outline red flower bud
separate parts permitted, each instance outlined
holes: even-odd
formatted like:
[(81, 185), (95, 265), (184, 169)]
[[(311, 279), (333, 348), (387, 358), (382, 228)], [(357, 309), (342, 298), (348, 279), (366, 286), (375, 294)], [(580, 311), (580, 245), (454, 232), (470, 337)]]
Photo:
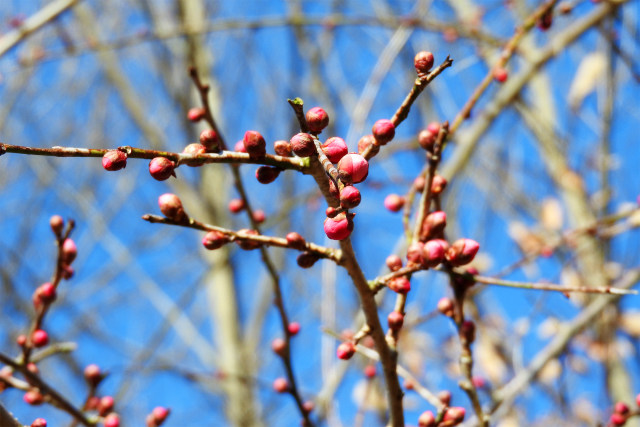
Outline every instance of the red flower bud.
[(260, 166), (256, 171), (255, 175), (258, 182), (264, 184), (268, 184), (272, 182), (280, 175), (281, 169), (275, 167), (265, 166)]
[(292, 154), (292, 149), (291, 144), (289, 141), (283, 140), (279, 140), (274, 142), (274, 150), (277, 155), (285, 157), (290, 157)]
[(459, 266), (467, 264), (473, 260), (479, 249), (479, 245), (475, 240), (463, 238), (458, 240), (453, 243), (446, 253), (446, 258), (452, 266)]
[(60, 235), (63, 229), (64, 225), (64, 221), (62, 217), (58, 215), (52, 215), (50, 219), (50, 226), (55, 235), (58, 236)]
[(493, 77), (497, 82), (502, 83), (506, 81), (508, 77), (508, 72), (505, 68), (501, 67), (496, 67), (493, 71)]
[(461, 328), (461, 333), (463, 337), (468, 343), (472, 343), (475, 339), (475, 329), (476, 331), (475, 324), (471, 321), (467, 320), (462, 323)]
[(234, 146), (234, 151), (236, 152), (247, 153), (247, 151), (245, 147), (243, 139), (239, 141), (237, 141)]
[(422, 255), (423, 261), (423, 265), (426, 267), (431, 268), (435, 267), (441, 263), (445, 260), (445, 252), (446, 248), (442, 244), (440, 239), (427, 241), (424, 245)]
[(118, 150), (108, 150), (103, 156), (102, 161), (102, 165), (105, 170), (110, 171), (116, 171), (122, 169), (126, 167), (127, 159), (127, 154), (122, 151)]
[(324, 222), (324, 230), (328, 238), (334, 240), (341, 240), (345, 239), (350, 236), (353, 229), (353, 222), (351, 218), (347, 217), (347, 214), (341, 213), (332, 218), (326, 218)]
[(435, 121), (428, 124), (430, 125), (427, 126), (427, 130), (433, 134), (435, 138), (439, 134), (440, 128), (440, 123)]
[(416, 191), (416, 192), (421, 193), (424, 191), (426, 180), (423, 176), (419, 176), (414, 180), (413, 185)]
[[(241, 238), (239, 235), (236, 241), (239, 247), (245, 250), (253, 250), (258, 248), (263, 245), (259, 242), (255, 241)], [(246, 229), (238, 230), (238, 234), (243, 235), (241, 234), (255, 236), (259, 235), (258, 231), (254, 230)]]
[(396, 194), (390, 194), (384, 199), (384, 204), (385, 208), (392, 212), (397, 212), (403, 209), (405, 201), (404, 197)]
[(120, 419), (118, 414), (114, 413), (110, 413), (104, 418), (103, 422), (103, 426), (106, 427), (119, 427), (120, 425)]
[(424, 149), (430, 151), (432, 150), (436, 139), (436, 135), (426, 129), (423, 129), (418, 135), (418, 141), (420, 146)]
[(300, 324), (297, 322), (291, 322), (290, 324), (289, 322), (288, 328), (287, 328), (290, 335), (294, 336), (298, 334), (301, 328)]
[(38, 310), (45, 304), (49, 304), (55, 300), (56, 296), (56, 290), (52, 283), (47, 282), (37, 288), (34, 292), (32, 298), (35, 309)]
[(264, 222), (266, 219), (266, 215), (264, 211), (260, 209), (253, 211), (253, 220), (257, 223), (259, 224)]
[(246, 131), (243, 140), (244, 147), (251, 158), (259, 158), (265, 156), (266, 152), (266, 143), (264, 138), (259, 132), (255, 131)]
[(214, 151), (218, 149), (220, 141), (219, 135), (212, 129), (205, 129), (200, 133), (199, 140), (201, 144), (205, 147), (207, 152)]
[(418, 426), (421, 427), (436, 427), (436, 422), (434, 414), (430, 411), (424, 411), (420, 416), (418, 420)]
[[(192, 143), (183, 148), (183, 153), (188, 154), (194, 155), (198, 155), (206, 153), (207, 151), (206, 147), (202, 144), (198, 143)], [(187, 165), (194, 167), (202, 166), (204, 163), (204, 161), (191, 161)]]
[(231, 213), (236, 214), (240, 212), (245, 208), (245, 204), (243, 200), (244, 199), (232, 199), (229, 203), (228, 208)]
[(312, 412), (315, 407), (314, 403), (311, 401), (305, 401), (303, 404), (303, 408), (306, 413), (308, 413)]
[(43, 418), (37, 418), (32, 422), (31, 427), (47, 427), (47, 421)]
[(285, 378), (279, 377), (274, 380), (273, 384), (273, 388), (276, 392), (281, 393), (287, 392), (289, 388), (289, 384), (288, 382)]
[(72, 239), (68, 238), (63, 241), (62, 247), (62, 252), (61, 256), (63, 262), (67, 264), (71, 264), (75, 259), (77, 255), (77, 248), (75, 243)]
[(407, 260), (411, 263), (421, 265), (424, 263), (423, 256), (424, 244), (421, 242), (414, 242), (408, 247), (407, 252)]
[(171, 176), (175, 176), (175, 171), (174, 173), (175, 166), (174, 162), (164, 157), (156, 157), (150, 161), (149, 166), (149, 171), (152, 177), (158, 181), (162, 181), (167, 180)]
[(361, 197), (360, 193), (358, 189), (352, 186), (345, 186), (340, 193), (340, 199), (341, 207), (345, 209), (349, 209), (357, 207), (361, 201)]
[(449, 406), (451, 401), (451, 396), (452, 398), (451, 392), (447, 390), (443, 390), (437, 393), (438, 400), (439, 399), (445, 406)]
[(611, 414), (611, 415), (609, 420), (611, 425), (616, 427), (620, 426), (624, 426), (625, 423), (626, 425), (626, 416), (616, 413)]
[(435, 175), (433, 178), (431, 187), (431, 191), (433, 195), (441, 194), (446, 187), (448, 182), (445, 178), (439, 175)]
[(306, 119), (309, 130), (313, 133), (316, 134), (320, 133), (329, 123), (329, 117), (325, 110), (320, 107), (315, 107), (306, 112)]
[(43, 347), (47, 345), (49, 341), (49, 340), (47, 332), (41, 329), (37, 329), (32, 333), (31, 340), (32, 342), (35, 347)]
[(276, 338), (272, 341), (271, 345), (273, 352), (281, 356), (285, 355), (285, 349), (286, 351), (287, 344), (285, 340), (281, 338)]
[(296, 232), (291, 232), (286, 235), (286, 239), (289, 247), (294, 248), (292, 249), (304, 250), (306, 247), (306, 242), (304, 238), (299, 234)]
[(205, 110), (201, 108), (191, 108), (188, 112), (188, 119), (193, 122), (197, 122), (203, 119), (205, 115)]
[(100, 415), (103, 416), (111, 412), (114, 406), (114, 400), (112, 396), (105, 396), (100, 399), (100, 400), (98, 404), (98, 408), (97, 408)]
[(67, 280), (73, 277), (74, 273), (74, 269), (70, 266), (64, 263), (61, 267), (61, 275), (63, 279)]
[(372, 133), (378, 145), (385, 145), (393, 139), (395, 135), (395, 126), (390, 120), (386, 119), (382, 119), (377, 121), (376, 121), (372, 128)]
[(388, 268), (392, 271), (396, 271), (402, 268), (402, 261), (400, 257), (398, 255), (392, 254), (386, 258), (386, 264)]
[(36, 389), (33, 389), (26, 392), (23, 397), (24, 402), (31, 405), (39, 405), (43, 403), (44, 401), (44, 397), (40, 392), (40, 391)]
[(229, 238), (224, 234), (218, 231), (213, 230), (208, 232), (202, 239), (202, 243), (205, 248), (209, 250), (213, 250), (218, 249), (225, 245), (225, 244), (229, 242)]
[(322, 151), (332, 163), (338, 163), (342, 157), (348, 154), (348, 148), (346, 143), (343, 138), (337, 137), (332, 137), (328, 139), (322, 145)]
[(182, 222), (187, 220), (188, 216), (185, 211), (179, 198), (176, 194), (166, 193), (161, 195), (158, 199), (158, 203), (160, 210), (167, 218), (178, 222)]
[(160, 426), (168, 417), (170, 413), (170, 410), (171, 409), (159, 406), (154, 408), (150, 414), (155, 422), (156, 423), (152, 426), (155, 427)]
[(21, 347), (25, 345), (27, 340), (25, 335), (24, 334), (20, 334), (16, 339), (16, 343)]
[(426, 216), (423, 222), (421, 231), (420, 236), (420, 240), (425, 241), (435, 238), (439, 238), (442, 234), (446, 225), (446, 213), (442, 211), (436, 211), (432, 212)]
[(297, 156), (302, 157), (308, 157), (316, 154), (316, 150), (315, 145), (313, 138), (310, 134), (306, 133), (298, 133), (292, 137), (290, 141), (292, 150)]
[(297, 264), (302, 268), (310, 268), (318, 261), (320, 257), (317, 254), (310, 252), (305, 251), (298, 255), (297, 260)]
[(363, 154), (365, 150), (369, 147), (374, 145), (375, 141), (375, 139), (373, 135), (366, 135), (362, 137), (361, 137), (358, 143), (358, 152), (359, 154)]
[(84, 372), (84, 377), (88, 384), (95, 386), (101, 381), (103, 377), (99, 366), (95, 364), (90, 364), (85, 367)]
[(401, 313), (397, 311), (392, 311), (388, 316), (388, 323), (389, 329), (393, 330), (391, 331), (396, 331), (400, 330), (403, 324), (404, 320), (404, 315)]
[(440, 313), (448, 317), (453, 317), (454, 311), (454, 304), (453, 302), (450, 298), (444, 297), (438, 301), (437, 308)]
[(411, 289), (411, 285), (409, 279), (404, 276), (399, 276), (401, 277), (396, 277), (390, 280), (386, 285), (393, 291), (400, 294), (404, 294), (408, 293)]
[(348, 153), (338, 162), (338, 167), (340, 178), (345, 184), (359, 183), (365, 180), (368, 174), (368, 163), (366, 159), (359, 154), (353, 153)]
[(418, 75), (426, 74), (433, 67), (434, 61), (434, 57), (432, 53), (427, 51), (421, 51), (416, 54), (414, 58), (414, 65)]
[(461, 407), (449, 407), (446, 411), (443, 418), (443, 423), (448, 421), (454, 423), (453, 425), (458, 424), (463, 421), (466, 413), (465, 409)]
[(337, 356), (339, 359), (346, 360), (350, 359), (355, 353), (356, 349), (355, 350), (355, 346), (351, 341), (347, 341), (340, 344), (337, 349)]
[(376, 369), (375, 365), (370, 364), (366, 366), (364, 370), (364, 373), (367, 378), (371, 378), (375, 377), (376, 373)]
[(614, 406), (614, 412), (622, 415), (626, 415), (628, 414), (630, 409), (629, 408), (627, 404), (623, 402), (617, 402)]

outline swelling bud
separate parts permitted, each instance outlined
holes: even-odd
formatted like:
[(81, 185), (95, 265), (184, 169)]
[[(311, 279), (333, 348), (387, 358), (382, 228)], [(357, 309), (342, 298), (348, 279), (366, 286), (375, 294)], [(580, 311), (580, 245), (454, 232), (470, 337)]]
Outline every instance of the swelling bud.
[(473, 260), (479, 249), (479, 245), (475, 240), (464, 238), (458, 240), (453, 243), (446, 253), (446, 258), (449, 263), (454, 266), (461, 266), (469, 263)]
[(122, 169), (126, 167), (127, 159), (127, 154), (119, 150), (108, 150), (103, 156), (102, 161), (102, 165), (105, 170), (110, 171), (116, 171)]
[(328, 238), (334, 240), (341, 240), (345, 239), (350, 236), (353, 229), (353, 223), (352, 219), (348, 217), (345, 213), (341, 213), (332, 218), (326, 218), (324, 222), (324, 230)]
[(291, 138), (290, 142), (292, 150), (297, 156), (302, 157), (308, 157), (316, 154), (315, 144), (313, 138), (310, 134), (306, 133), (298, 133)]
[(332, 137), (328, 139), (322, 145), (322, 151), (332, 163), (338, 163), (344, 156), (348, 154), (348, 148), (346, 143), (343, 138), (336, 137)]
[(313, 133), (316, 134), (320, 133), (329, 123), (329, 116), (323, 108), (319, 107), (315, 107), (306, 112), (306, 119), (309, 130)]
[(338, 166), (340, 180), (347, 184), (353, 184), (361, 182), (365, 180), (368, 174), (368, 162), (362, 155), (354, 153), (350, 153), (346, 155), (339, 161)]
[(171, 176), (175, 176), (175, 171), (174, 173), (175, 166), (174, 162), (164, 157), (156, 157), (150, 161), (149, 166), (149, 171), (152, 177), (158, 181), (162, 181), (167, 180)]
[(264, 157), (266, 153), (266, 143), (263, 137), (259, 132), (250, 130), (245, 133), (243, 140), (243, 144), (245, 149), (249, 156), (253, 158), (257, 158)]
[(177, 195), (169, 193), (166, 193), (158, 197), (158, 203), (160, 210), (167, 218), (175, 221), (180, 222), (186, 221), (188, 217), (182, 205), (181, 201)]

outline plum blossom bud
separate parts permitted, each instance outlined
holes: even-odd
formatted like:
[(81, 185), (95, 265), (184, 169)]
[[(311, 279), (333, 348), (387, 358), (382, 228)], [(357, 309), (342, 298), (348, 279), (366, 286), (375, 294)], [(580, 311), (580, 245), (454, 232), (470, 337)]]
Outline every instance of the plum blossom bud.
[(283, 377), (279, 377), (274, 380), (273, 384), (273, 388), (276, 392), (280, 393), (284, 393), (285, 392), (289, 389), (289, 385), (288, 381), (284, 378)]
[(431, 268), (435, 267), (441, 263), (445, 260), (445, 248), (442, 244), (440, 239), (433, 240), (427, 241), (424, 245), (422, 253), (423, 263), (425, 267)]
[(95, 364), (90, 364), (85, 367), (84, 372), (84, 377), (88, 384), (95, 386), (102, 380), (103, 376), (99, 366)]
[(110, 171), (116, 171), (122, 169), (126, 167), (127, 159), (127, 154), (122, 151), (118, 150), (108, 150), (103, 156), (102, 161), (102, 165), (105, 170)]
[[(235, 241), (239, 247), (245, 250), (253, 250), (258, 248), (262, 246), (261, 242), (240, 238), (242, 237), (238, 236), (237, 240)], [(237, 231), (239, 235), (245, 235), (258, 236), (259, 234), (257, 230), (243, 229)]]
[(312, 133), (317, 134), (321, 132), (329, 123), (329, 116), (323, 108), (319, 107), (312, 107), (306, 114), (306, 119), (309, 129)]
[[(206, 153), (207, 151), (206, 147), (202, 144), (198, 143), (190, 143), (183, 149), (183, 153), (188, 154), (194, 155), (198, 155)], [(195, 161), (190, 163), (187, 165), (194, 167), (202, 166), (204, 163), (204, 161)]]
[(430, 411), (425, 411), (419, 416), (418, 423), (418, 427), (436, 427), (436, 422), (434, 414)]
[(435, 138), (439, 134), (440, 128), (440, 123), (435, 121), (428, 124), (430, 125), (427, 126), (427, 130), (433, 134)]
[(355, 354), (356, 348), (355, 350), (355, 346), (351, 341), (347, 341), (340, 344), (337, 349), (337, 357), (340, 359), (344, 360), (348, 360)]
[(408, 278), (404, 276), (399, 276), (401, 277), (396, 277), (390, 280), (386, 285), (393, 291), (400, 294), (406, 294), (411, 290), (411, 286), (410, 282)]
[(36, 418), (32, 423), (30, 427), (47, 427), (47, 421), (43, 418)]
[(360, 193), (358, 189), (352, 186), (345, 186), (340, 193), (340, 199), (341, 207), (345, 209), (349, 209), (357, 207), (361, 201), (361, 197)]
[(384, 204), (385, 208), (392, 212), (398, 212), (403, 208), (405, 201), (404, 197), (397, 194), (390, 194), (384, 199)]
[(423, 222), (421, 231), (420, 236), (420, 240), (425, 241), (435, 238), (441, 237), (443, 231), (446, 226), (446, 213), (442, 211), (436, 211), (432, 212), (426, 216)]
[(149, 166), (149, 171), (152, 177), (158, 181), (162, 181), (166, 180), (170, 177), (175, 175), (174, 168), (175, 170), (175, 163), (172, 161), (164, 157), (156, 157), (150, 161)]
[(361, 137), (358, 143), (358, 152), (359, 154), (363, 154), (365, 150), (374, 145), (375, 141), (375, 139), (373, 135), (366, 135), (362, 137)]
[(32, 405), (39, 405), (43, 403), (44, 401), (44, 396), (36, 389), (31, 389), (24, 394), (23, 399), (25, 403)]
[(153, 409), (151, 413), (147, 415), (146, 421), (147, 427), (157, 427), (161, 426), (170, 414), (170, 409), (163, 407), (158, 406)]
[(617, 402), (614, 406), (614, 412), (623, 415), (627, 415), (630, 411), (629, 407), (626, 403), (622, 402)]
[(450, 298), (444, 297), (438, 301), (437, 308), (439, 312), (448, 317), (453, 317), (454, 311), (454, 304), (453, 302)]
[(31, 340), (31, 341), (36, 348), (37, 346), (37, 348), (46, 346), (49, 342), (49, 338), (47, 332), (41, 329), (37, 329), (32, 333)]
[(287, 329), (290, 335), (294, 336), (298, 334), (301, 328), (300, 324), (299, 323), (294, 321), (294, 322), (289, 323)]
[(459, 266), (467, 264), (473, 260), (479, 249), (479, 245), (475, 240), (464, 238), (458, 240), (453, 243), (446, 253), (446, 258), (452, 266)]
[(120, 425), (120, 419), (118, 414), (114, 413), (110, 413), (104, 418), (103, 423), (104, 427), (119, 427)]
[(376, 369), (375, 365), (370, 364), (366, 366), (364, 370), (364, 373), (367, 378), (371, 378), (375, 377), (376, 373)]
[(322, 145), (322, 151), (332, 163), (338, 163), (342, 157), (348, 154), (348, 148), (346, 143), (343, 138), (337, 137), (332, 137), (328, 139)]
[(312, 412), (315, 407), (314, 403), (311, 401), (305, 401), (302, 406), (305, 412), (308, 413)]
[(26, 336), (24, 334), (20, 334), (16, 339), (16, 343), (21, 347), (25, 345), (27, 340)]
[(623, 415), (618, 413), (612, 413), (609, 419), (610, 425), (617, 427), (626, 425), (626, 416)]
[(414, 58), (414, 65), (418, 75), (422, 75), (428, 73), (433, 66), (434, 62), (434, 57), (432, 53), (427, 51), (421, 51), (416, 54)]
[(320, 258), (318, 254), (311, 252), (305, 251), (298, 255), (297, 260), (297, 264), (302, 268), (311, 268), (319, 259)]
[(98, 404), (98, 412), (103, 416), (111, 412), (114, 406), (114, 400), (112, 396), (103, 396), (100, 400)]
[(240, 212), (245, 208), (245, 204), (243, 199), (232, 199), (229, 203), (228, 208), (229, 210), (232, 214), (236, 214)]
[(414, 189), (415, 187), (416, 192), (421, 193), (423, 192), (426, 184), (426, 180), (423, 176), (419, 176), (414, 180), (413, 185)]
[(218, 249), (225, 245), (225, 244), (229, 242), (229, 238), (221, 232), (214, 230), (209, 232), (202, 238), (202, 243), (205, 248), (209, 250), (213, 250)]
[(64, 225), (64, 221), (62, 217), (58, 215), (52, 215), (50, 219), (50, 226), (55, 235), (58, 236), (60, 235), (63, 229)]
[(338, 163), (338, 167), (340, 179), (346, 184), (357, 183), (364, 181), (368, 174), (368, 163), (366, 159), (359, 154), (353, 153), (349, 153), (342, 158)]
[(266, 153), (266, 143), (263, 137), (258, 131), (246, 131), (243, 140), (243, 144), (245, 149), (249, 156), (253, 158), (257, 158), (264, 157)]
[(400, 257), (398, 255), (392, 254), (386, 258), (386, 264), (388, 268), (392, 271), (396, 271), (402, 268), (402, 261)]
[(71, 264), (75, 259), (77, 255), (77, 247), (75, 243), (72, 239), (68, 238), (63, 241), (62, 247), (62, 255), (61, 253), (62, 261), (66, 264)]
[(46, 304), (49, 304), (55, 300), (56, 296), (56, 290), (52, 283), (47, 282), (38, 287), (34, 292), (32, 298), (35, 309), (38, 310)]
[(207, 152), (210, 152), (218, 149), (220, 141), (220, 138), (216, 131), (212, 129), (205, 129), (200, 133), (199, 140), (201, 144), (205, 147)]
[(266, 215), (264, 211), (260, 209), (258, 209), (253, 212), (253, 220), (257, 223), (263, 223), (266, 219)]
[(435, 175), (433, 178), (432, 182), (431, 189), (432, 194), (441, 194), (442, 192), (446, 187), (448, 183), (448, 182), (445, 178), (440, 175)]
[(436, 135), (435, 135), (428, 130), (424, 128), (418, 135), (418, 141), (420, 146), (424, 149), (430, 151), (432, 150), (436, 139)]
[(285, 237), (287, 241), (289, 247), (293, 248), (294, 249), (302, 250), (306, 248), (306, 242), (305, 240), (299, 233), (295, 232), (289, 232)]
[(450, 391), (448, 390), (443, 390), (437, 393), (438, 400), (439, 399), (445, 406), (449, 406), (451, 402), (452, 395)]
[(393, 139), (395, 135), (395, 125), (390, 120), (386, 119), (382, 119), (375, 122), (372, 129), (372, 133), (378, 145), (385, 145)]
[(292, 154), (292, 149), (291, 144), (289, 141), (283, 140), (278, 140), (274, 142), (274, 150), (277, 155), (285, 157), (290, 157)]
[(74, 274), (74, 269), (70, 266), (64, 263), (61, 267), (61, 275), (63, 279), (67, 280), (72, 278)]
[(176, 194), (166, 193), (161, 195), (158, 199), (158, 203), (160, 210), (167, 218), (178, 222), (182, 222), (187, 220), (188, 216), (185, 211), (179, 198)]
[(189, 120), (193, 122), (197, 122), (203, 119), (205, 115), (205, 110), (201, 108), (191, 108), (188, 112), (187, 116)]
[(297, 156), (302, 157), (308, 157), (316, 154), (316, 150), (314, 140), (310, 134), (306, 133), (298, 133), (292, 137), (290, 141), (292, 150)]
[(493, 77), (497, 82), (502, 83), (506, 81), (508, 77), (508, 71), (503, 67), (496, 67), (493, 71)]
[(236, 142), (234, 146), (234, 151), (237, 152), (243, 153), (247, 153), (247, 151), (245, 147), (244, 142), (243, 140), (240, 140)]
[(281, 169), (275, 167), (265, 166), (260, 166), (256, 171), (255, 175), (258, 182), (264, 184), (268, 184), (274, 181), (280, 175)]
[(341, 240), (345, 239), (350, 236), (353, 229), (353, 220), (344, 213), (341, 213), (332, 218), (326, 218), (324, 222), (324, 230), (328, 238), (334, 240)]
[(424, 244), (421, 242), (414, 242), (408, 247), (407, 252), (407, 260), (411, 263), (421, 265), (424, 263), (423, 256)]
[(404, 321), (404, 315), (401, 313), (397, 311), (392, 311), (388, 316), (388, 324), (389, 328), (393, 331), (397, 331), (401, 329)]
[(285, 340), (281, 338), (276, 338), (272, 340), (271, 346), (274, 353), (281, 356), (285, 354), (285, 349), (286, 351), (287, 344)]
[(464, 408), (460, 407), (449, 407), (446, 411), (443, 418), (443, 422), (451, 422), (455, 425), (461, 423), (464, 419), (466, 412)]

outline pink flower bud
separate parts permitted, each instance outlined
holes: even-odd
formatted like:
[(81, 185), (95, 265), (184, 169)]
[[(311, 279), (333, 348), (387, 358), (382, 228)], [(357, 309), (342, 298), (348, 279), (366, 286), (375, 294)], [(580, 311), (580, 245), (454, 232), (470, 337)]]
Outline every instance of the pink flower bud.
[(20, 334), (16, 339), (16, 343), (21, 347), (25, 345), (27, 340), (25, 335), (24, 334)]
[(168, 417), (170, 413), (170, 410), (171, 409), (159, 406), (153, 409), (151, 413), (152, 416), (154, 421), (155, 421), (155, 425), (152, 427), (160, 426)]
[(26, 369), (30, 372), (34, 374), (39, 374), (39, 369), (35, 363), (31, 362), (30, 362), (26, 365)]
[(234, 151), (237, 152), (243, 153), (247, 153), (247, 151), (245, 147), (243, 139), (239, 141), (237, 141), (234, 146)]
[(314, 403), (311, 401), (305, 401), (303, 404), (303, 408), (306, 413), (308, 413), (312, 412), (315, 407)]
[(46, 346), (49, 342), (49, 340), (47, 332), (41, 329), (37, 329), (32, 333), (31, 340), (32, 342), (35, 347), (42, 347)]
[(205, 248), (209, 250), (213, 250), (218, 249), (225, 245), (225, 244), (229, 242), (229, 238), (224, 234), (218, 231), (213, 230), (208, 232), (202, 239), (202, 243)]
[(164, 157), (156, 157), (150, 161), (149, 166), (149, 171), (152, 177), (158, 181), (162, 181), (167, 180), (171, 176), (175, 176), (175, 171), (174, 173), (175, 166), (174, 162)]
[(433, 133), (426, 129), (423, 129), (418, 135), (418, 141), (420, 146), (424, 149), (430, 151), (432, 150), (436, 139), (436, 135), (433, 134)]
[(50, 219), (50, 226), (55, 235), (58, 236), (60, 235), (63, 229), (64, 225), (64, 221), (62, 217), (58, 215), (52, 215)]
[(289, 247), (299, 250), (304, 250), (306, 247), (306, 242), (305, 240), (301, 235), (296, 232), (290, 232), (285, 237), (287, 241)]
[(119, 427), (120, 425), (120, 419), (118, 414), (114, 413), (110, 413), (104, 418), (103, 422), (103, 426), (106, 427)]
[(159, 196), (158, 200), (158, 204), (161, 212), (169, 219), (173, 220), (177, 222), (182, 222), (187, 220), (188, 216), (185, 211), (179, 197), (174, 194), (166, 193)]
[(403, 324), (404, 320), (404, 315), (401, 313), (397, 311), (392, 311), (388, 316), (388, 323), (389, 329), (393, 330), (391, 331), (396, 331), (400, 330)]
[(348, 153), (338, 162), (338, 168), (341, 180), (346, 184), (358, 183), (364, 181), (368, 174), (368, 163), (366, 159), (359, 154), (353, 153)]
[(453, 243), (446, 253), (446, 258), (452, 266), (459, 266), (467, 264), (473, 260), (479, 249), (479, 245), (475, 240), (463, 238), (458, 240)]
[(444, 297), (438, 301), (437, 308), (439, 312), (448, 317), (453, 317), (454, 311), (454, 304), (453, 302), (450, 298)]
[(127, 154), (122, 151), (118, 150), (108, 150), (103, 156), (102, 161), (102, 165), (105, 170), (110, 171), (116, 171), (122, 169), (126, 167), (127, 159)]
[(430, 125), (427, 126), (427, 130), (433, 134), (435, 138), (439, 134), (440, 128), (440, 123), (435, 121), (428, 124)]
[(466, 412), (464, 408), (460, 407), (449, 407), (444, 414), (443, 421), (447, 421), (455, 423), (454, 425), (460, 423), (464, 420), (465, 414)]
[(253, 158), (257, 158), (264, 157), (266, 153), (266, 143), (264, 138), (259, 132), (255, 131), (246, 131), (243, 140), (244, 147), (249, 156)]
[(340, 359), (344, 360), (348, 360), (355, 354), (356, 348), (355, 350), (355, 346), (351, 341), (347, 341), (340, 344), (337, 349), (337, 357)]
[(219, 135), (212, 129), (205, 129), (200, 133), (199, 140), (201, 144), (205, 147), (207, 152), (214, 151), (218, 149), (220, 141)]
[(88, 384), (95, 386), (101, 381), (103, 377), (99, 366), (95, 364), (90, 364), (85, 367), (84, 372), (84, 377)]
[(30, 405), (39, 405), (43, 403), (44, 401), (44, 397), (37, 389), (33, 389), (26, 392), (23, 397), (24, 402)]
[(486, 382), (484, 378), (479, 376), (476, 376), (472, 377), (472, 383), (474, 387), (479, 388), (483, 388), (486, 386)]
[(423, 176), (419, 176), (414, 180), (413, 185), (414, 189), (415, 187), (416, 192), (421, 193), (423, 192), (426, 184), (426, 180)]
[(364, 373), (367, 378), (371, 378), (375, 377), (376, 373), (376, 369), (375, 365), (370, 364), (366, 366), (364, 370)]
[(284, 393), (289, 390), (289, 385), (288, 381), (284, 378), (283, 377), (279, 377), (274, 380), (273, 385), (273, 389), (278, 393)]
[(433, 195), (441, 194), (446, 187), (448, 183), (446, 179), (443, 177), (439, 175), (435, 175), (433, 178), (431, 187), (431, 191)]
[(301, 328), (300, 324), (297, 322), (291, 322), (290, 324), (289, 322), (288, 328), (287, 328), (290, 335), (294, 336), (298, 334)]
[(322, 145), (322, 151), (332, 163), (338, 163), (342, 157), (348, 154), (348, 148), (346, 143), (343, 138), (336, 137), (332, 137), (328, 139)]
[(440, 237), (446, 226), (446, 213), (442, 211), (436, 211), (428, 214), (425, 218), (423, 222), (421, 231), (420, 236), (420, 240), (425, 241), (436, 238)]
[(229, 203), (228, 207), (229, 211), (233, 214), (236, 214), (240, 212), (245, 208), (245, 204), (243, 200), (244, 199), (232, 199)]
[(392, 271), (396, 271), (402, 268), (402, 261), (400, 257), (398, 255), (392, 254), (386, 258), (386, 264), (388, 268)]
[(67, 280), (72, 278), (74, 274), (74, 269), (70, 266), (64, 263), (61, 267), (61, 275), (63, 279)]
[(31, 427), (47, 427), (47, 421), (43, 418), (37, 418), (32, 422)]
[[(237, 240), (235, 241), (239, 247), (245, 250), (252, 250), (257, 249), (263, 245), (260, 242), (241, 238), (242, 237), (238, 236)], [(242, 229), (237, 231), (239, 235), (243, 235), (257, 236), (259, 235), (258, 230)]]
[(610, 424), (617, 427), (620, 426), (624, 426), (626, 423), (626, 416), (616, 413), (612, 413), (609, 419)]
[(77, 248), (75, 243), (72, 239), (68, 238), (63, 241), (62, 247), (62, 252), (61, 256), (63, 262), (67, 264), (71, 264), (75, 259), (77, 255)]
[(255, 175), (258, 182), (264, 184), (268, 184), (272, 182), (280, 175), (281, 169), (275, 167), (265, 166), (260, 166), (256, 171)]
[(56, 290), (52, 283), (47, 282), (37, 288), (34, 292), (32, 298), (34, 306), (38, 311), (44, 304), (49, 304), (55, 300), (56, 296)]
[(345, 209), (349, 209), (357, 207), (361, 201), (361, 197), (360, 193), (358, 189), (352, 186), (345, 186), (340, 193), (340, 199), (341, 207)]
[(253, 220), (257, 223), (259, 224), (264, 222), (266, 219), (266, 215), (264, 211), (260, 209), (253, 211)]
[(358, 153), (362, 155), (367, 148), (374, 145), (375, 141), (375, 139), (373, 135), (366, 135), (362, 137), (361, 137), (358, 143)]
[(411, 286), (410, 282), (408, 278), (404, 276), (399, 276), (401, 277), (396, 277), (390, 280), (386, 285), (393, 291), (400, 294), (406, 294), (411, 290)]
[(328, 238), (334, 240), (341, 240), (345, 239), (350, 236), (353, 229), (353, 221), (343, 213), (341, 213), (332, 218), (326, 218), (324, 222), (324, 230)]
[(421, 242), (414, 242), (408, 247), (407, 252), (407, 260), (411, 263), (419, 265), (422, 265), (424, 261), (423, 256), (424, 244)]
[(306, 112), (306, 120), (310, 131), (315, 134), (319, 133), (328, 125), (329, 121), (329, 117), (325, 110), (320, 107), (315, 107)]
[(424, 411), (419, 417), (418, 422), (418, 426), (421, 427), (436, 427), (436, 422), (434, 414), (430, 411)]
[(205, 115), (205, 110), (201, 108), (191, 108), (188, 112), (188, 119), (193, 122), (197, 122), (203, 119)]
[(310, 268), (319, 260), (319, 256), (317, 254), (310, 252), (305, 251), (298, 255), (297, 260), (297, 264), (302, 268)]
[(98, 408), (97, 408), (100, 415), (103, 416), (111, 412), (114, 406), (114, 400), (112, 396), (103, 396), (100, 400), (98, 404)]
[(390, 194), (384, 199), (384, 204), (385, 208), (392, 212), (399, 212), (403, 208), (405, 201), (404, 197), (397, 194)]
[[(183, 153), (188, 154), (194, 155), (198, 155), (206, 153), (207, 151), (206, 147), (202, 144), (198, 143), (190, 143), (183, 149)], [(204, 163), (204, 161), (191, 161), (187, 165), (194, 167), (202, 166)]]
[(285, 354), (285, 349), (286, 351), (287, 344), (285, 340), (281, 338), (276, 338), (272, 341), (271, 345), (273, 352), (281, 356)]
[(622, 415), (627, 415), (630, 411), (629, 407), (626, 403), (622, 402), (617, 402), (614, 406), (614, 412), (618, 413)]
[(640, 394), (638, 394), (635, 399), (636, 401), (636, 405), (640, 407)]
[(394, 138), (395, 134), (395, 126), (390, 120), (386, 119), (382, 119), (375, 122), (372, 129), (372, 133), (376, 141), (380, 145), (384, 145), (389, 142)]
[(292, 154), (292, 149), (291, 144), (289, 141), (283, 140), (278, 140), (274, 142), (274, 150), (277, 155), (285, 157), (290, 157)]
[(446, 248), (442, 245), (441, 240), (437, 239), (428, 241), (424, 244), (422, 255), (423, 259), (423, 265), (426, 267), (431, 268), (435, 267), (441, 263), (445, 260), (445, 252)]
[(421, 51), (416, 54), (414, 58), (414, 65), (418, 75), (426, 74), (433, 67), (434, 61), (434, 57), (432, 53), (427, 51)]
[(316, 150), (315, 145), (313, 138), (310, 134), (306, 133), (298, 133), (292, 137), (290, 141), (292, 150), (297, 156), (302, 157), (308, 157), (316, 154)]
[(505, 68), (501, 67), (496, 67), (493, 71), (493, 77), (497, 82), (502, 83), (506, 81), (508, 77), (508, 72)]

